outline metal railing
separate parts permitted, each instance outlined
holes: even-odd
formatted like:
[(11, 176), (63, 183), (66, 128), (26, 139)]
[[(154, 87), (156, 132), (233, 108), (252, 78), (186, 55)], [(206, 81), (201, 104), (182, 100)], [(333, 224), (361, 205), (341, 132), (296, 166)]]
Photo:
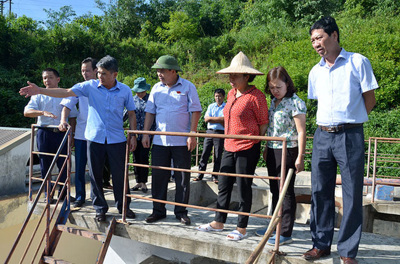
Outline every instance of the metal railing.
[[(400, 138), (390, 138), (374, 137), (370, 137), (368, 140), (367, 165), (367, 172), (366, 179), (364, 179), (364, 185), (368, 185), (372, 186), (371, 191), (371, 202), (373, 203), (375, 199), (375, 188), (377, 184), (383, 185), (394, 186), (400, 186), (400, 177), (393, 175), (377, 175), (377, 171), (379, 168), (394, 169), (400, 169), (399, 165), (400, 163), (400, 155), (396, 153), (392, 154), (378, 152), (378, 145), (387, 144), (400, 144)], [(394, 164), (391, 166), (385, 165), (388, 163)], [(372, 169), (372, 181), (370, 179)], [(384, 178), (379, 180), (377, 177)]]
[[(49, 206), (56, 189), (60, 185), (64, 186), (60, 192), (60, 197), (65, 196), (64, 202), (54, 225), (57, 224), (66, 222), (70, 208), (70, 188), (71, 154), (70, 146), (72, 137), (70, 127), (66, 132), (62, 141), (56, 153), (47, 153), (34, 151), (35, 128), (47, 128), (58, 129), (58, 126), (48, 126), (44, 127), (34, 124), (31, 127), (31, 151), (29, 171), (29, 202), (31, 203), (31, 207), (26, 218), (8, 255), (4, 263), (9, 263), (31, 218), (32, 215), (35, 210), (41, 195), (46, 187), (47, 194), (45, 207), (26, 247), (21, 257), (20, 264), (24, 261), (41, 224), (46, 214), (45, 223), (46, 227), (37, 247), (31, 262), (34, 263), (38, 253), (42, 246), (43, 240), (46, 242), (43, 255), (49, 255), (54, 249), (50, 243), (53, 228), (50, 227), (56, 213), (60, 201), (58, 198), (53, 209)], [(33, 155), (36, 154), (45, 155), (54, 157), (44, 179), (35, 177), (33, 177)], [(61, 168), (55, 181), (51, 181), (51, 173), (59, 157), (64, 157), (65, 159)], [(33, 201), (32, 184), (32, 180), (38, 180), (43, 182), (38, 191), (34, 200)], [(67, 170), (67, 177), (64, 183), (60, 182), (61, 176), (65, 169)], [(66, 155), (60, 154), (66, 143), (68, 146)]]
[[(167, 204), (203, 210), (249, 216), (270, 219), (274, 216), (234, 211), (200, 206), (150, 198), (139, 195), (128, 194), (129, 182), (129, 166), (135, 166), (155, 169), (195, 173), (201, 173), (233, 177), (242, 177), (262, 179), (280, 180), (280, 196), (281, 196), (285, 181), (286, 170), (287, 143), (285, 138), (277, 137), (255, 136), (231, 135), (217, 134), (195, 133), (163, 132), (155, 131), (129, 130), (127, 131), (128, 137), (126, 152), (124, 188), (122, 218), (122, 222), (126, 223), (127, 201), (128, 197), (145, 200)], [(213, 172), (206, 172), (202, 171), (178, 168), (159, 166), (147, 165), (129, 162), (129, 144), (132, 134), (162, 135), (173, 136), (195, 137), (224, 138), (238, 139), (255, 140), (282, 141), (283, 145), (282, 152), (281, 177), (265, 176), (259, 176), (233, 173)], [(276, 238), (275, 249), (272, 254), (271, 261), (274, 261), (274, 257), (277, 252), (279, 252), (279, 240), (281, 229), (281, 217), (282, 209), (277, 207), (274, 221), (278, 221), (276, 228)]]

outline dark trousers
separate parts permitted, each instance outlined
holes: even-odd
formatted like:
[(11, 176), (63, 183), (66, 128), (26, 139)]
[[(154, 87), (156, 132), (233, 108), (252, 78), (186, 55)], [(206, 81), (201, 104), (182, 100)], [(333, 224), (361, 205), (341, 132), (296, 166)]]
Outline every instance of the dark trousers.
[[(187, 146), (168, 146), (153, 145), (152, 150), (152, 166), (160, 166), (171, 167), (171, 160), (172, 158), (174, 168), (190, 169), (191, 161), (191, 157), (190, 153), (187, 149)], [(167, 194), (168, 182), (171, 176), (171, 171), (166, 170), (152, 169), (152, 197), (158, 199), (163, 200), (167, 200)], [(176, 187), (175, 202), (188, 204), (190, 191), (190, 173), (186, 172), (181, 172), (175, 171), (174, 174)], [(160, 216), (165, 216), (166, 214), (165, 204), (163, 203), (153, 202), (153, 214)], [(179, 206), (175, 206), (174, 211), (175, 215), (179, 217), (187, 214), (186, 207)]]
[(75, 139), (75, 178), (76, 200), (79, 201), (85, 201), (86, 194), (85, 187), (86, 182), (85, 179), (87, 159), (87, 142), (88, 141), (84, 140)]
[[(236, 177), (226, 176), (219, 176), (218, 190), (217, 207), (219, 209), (228, 209), (230, 204), (233, 185), (236, 179), (239, 196), (239, 212), (250, 212), (252, 203), (252, 187), (253, 178)], [(221, 162), (221, 172), (245, 174), (254, 175), (255, 169), (260, 156), (260, 143), (257, 143), (251, 148), (247, 150), (236, 152), (231, 152), (224, 150)], [(239, 215), (237, 227), (242, 228), (246, 228), (248, 223), (248, 216)], [(215, 216), (214, 220), (218, 222), (225, 223), (228, 214), (217, 212)]]
[[(37, 135), (37, 147), (39, 152), (51, 153), (55, 154), (60, 146), (61, 143), (65, 135), (65, 132), (53, 132), (53, 129), (42, 128), (38, 128)], [(41, 172), (41, 177), (44, 179), (48, 171), (53, 160), (54, 156), (43, 155), (39, 155)], [(57, 159), (56, 165), (60, 171), (65, 160), (66, 159), (61, 157)], [(60, 182), (65, 182), (67, 175), (67, 164), (62, 173), (60, 178)], [(67, 154), (67, 142), (66, 142), (60, 154)], [(59, 187), (59, 192), (61, 192), (62, 186), (61, 184)], [(64, 194), (66, 196), (66, 190)]]
[[(124, 177), (125, 165), (125, 158), (126, 142), (111, 144), (101, 144), (87, 140), (87, 150), (89, 168), (91, 180), (91, 193), (93, 206), (97, 213), (107, 213), (108, 209), (108, 205), (104, 196), (103, 185), (103, 172), (106, 156), (108, 157), (110, 164), (110, 170), (112, 174), (113, 190), (116, 207), (120, 211), (122, 210), (123, 200)], [(128, 198), (128, 207), (129, 209), (130, 198)], [(128, 194), (129, 192), (129, 185), (128, 187)]]
[(362, 205), (362, 199), (365, 152), (363, 129), (361, 126), (334, 133), (330, 133), (317, 128), (314, 136), (312, 160), (312, 195), (310, 227), (314, 247), (321, 249), (326, 249), (331, 247), (334, 230), (335, 202), (335, 188), (337, 165), (339, 165), (342, 179), (343, 213), (338, 240), (338, 251), (341, 256), (355, 258), (357, 254), (362, 230), (362, 220), (363, 216)]
[[(214, 146), (214, 161), (213, 172), (219, 172), (222, 155), (224, 147), (224, 139), (222, 138), (204, 138), (203, 147), (203, 151), (200, 159), (199, 166), (199, 171), (205, 171), (207, 167), (207, 165), (211, 152)], [(211, 134), (224, 134), (224, 130), (207, 130), (206, 133)], [(202, 179), (204, 175), (203, 174), (199, 174), (198, 178)], [(216, 176), (215, 174), (214, 178), (218, 178), (217, 174)]]
[[(149, 152), (150, 148), (144, 148), (141, 142), (141, 141), (138, 140), (136, 149), (133, 153), (133, 162), (135, 163), (148, 165), (149, 163)], [(148, 168), (140, 167), (136, 167), (135, 165), (134, 170), (137, 184), (138, 183), (147, 183), (149, 170)]]
[[(296, 215), (296, 200), (294, 187), (295, 181), (295, 174), (293, 174), (284, 199), (282, 206), (282, 216), (281, 231), (281, 235), (285, 237), (291, 237), (292, 235), (293, 228)], [(280, 177), (281, 173), (282, 149), (276, 149), (268, 148), (267, 157), (267, 161), (268, 175)], [(287, 148), (286, 165), (286, 172), (285, 177), (291, 167), (295, 170), (295, 162), (297, 158), (298, 154), (298, 148)], [(274, 212), (279, 198), (280, 181), (276, 180), (269, 180), (270, 184), (270, 190), (272, 194), (272, 209)]]
[(110, 185), (111, 173), (110, 165), (109, 162), (110, 164), (108, 157), (106, 156), (104, 165), (103, 174), (103, 184), (106, 185)]

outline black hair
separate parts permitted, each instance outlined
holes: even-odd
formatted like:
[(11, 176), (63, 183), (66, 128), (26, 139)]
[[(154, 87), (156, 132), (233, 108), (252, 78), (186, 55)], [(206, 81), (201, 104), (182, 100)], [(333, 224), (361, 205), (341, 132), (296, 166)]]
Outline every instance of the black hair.
[(43, 74), (45, 72), (53, 72), (56, 77), (60, 77), (59, 72), (53, 68), (47, 68), (43, 70), (42, 73)]
[(109, 55), (108, 55), (104, 57), (95, 65), (99, 68), (99, 67), (103, 68), (108, 71), (113, 72), (118, 72), (118, 65), (117, 60)]
[(84, 59), (81, 63), (82, 64), (87, 63), (91, 63), (93, 71), (94, 70), (97, 68), (96, 64), (98, 63), (97, 59), (95, 59), (91, 57), (88, 57)]
[(214, 94), (218, 93), (221, 94), (223, 95), (221, 96), (225, 96), (225, 91), (223, 89), (219, 88), (217, 88), (216, 90), (215, 88)]
[(339, 29), (337, 24), (334, 18), (330, 16), (325, 16), (327, 17), (323, 17), (314, 23), (311, 27), (309, 31), (310, 36), (312, 32), (312, 31), (316, 29), (323, 29), (330, 37), (332, 33), (336, 31), (338, 36), (338, 43), (340, 43), (339, 33)]

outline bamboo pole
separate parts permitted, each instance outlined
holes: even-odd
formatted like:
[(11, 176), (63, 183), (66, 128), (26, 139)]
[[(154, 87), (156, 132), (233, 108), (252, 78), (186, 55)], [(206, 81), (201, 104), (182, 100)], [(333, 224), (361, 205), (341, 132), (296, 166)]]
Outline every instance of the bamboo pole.
[(246, 264), (250, 264), (257, 263), (258, 256), (260, 255), (263, 249), (273, 230), (273, 226), (277, 223), (278, 214), (282, 205), (284, 198), (290, 182), (294, 171), (293, 169), (289, 169), (289, 172), (284, 185), (283, 189), (281, 193), (276, 207), (267, 230), (262, 239), (256, 248), (250, 256), (246, 262)]

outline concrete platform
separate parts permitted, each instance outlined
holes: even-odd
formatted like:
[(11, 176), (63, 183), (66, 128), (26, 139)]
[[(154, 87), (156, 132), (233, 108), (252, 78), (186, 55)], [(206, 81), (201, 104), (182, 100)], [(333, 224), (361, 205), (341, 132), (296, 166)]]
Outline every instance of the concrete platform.
[[(152, 224), (147, 224), (144, 220), (152, 211), (152, 202), (137, 199), (133, 199), (130, 207), (136, 214), (136, 219), (129, 221), (131, 225), (117, 224), (116, 235), (125, 238), (160, 247), (183, 252), (193, 255), (193, 259), (197, 258), (196, 263), (210, 263), (210, 260), (198, 261), (202, 257), (223, 261), (230, 263), (244, 263), (262, 239), (254, 235), (256, 230), (267, 225), (269, 221), (256, 218), (250, 218), (248, 229), (249, 237), (239, 242), (226, 241), (226, 235), (236, 227), (237, 215), (229, 215), (223, 232), (215, 233), (208, 233), (197, 231), (196, 226), (212, 221), (215, 213), (201, 210), (188, 209), (192, 222), (191, 226), (182, 225), (175, 217), (173, 213), (173, 206), (167, 205), (168, 214), (167, 218)], [(361, 263), (376, 263), (383, 264), (400, 263), (400, 238), (397, 238), (369, 233), (363, 233), (357, 259)], [(312, 244), (308, 225), (295, 224), (293, 235), (293, 243), (279, 247), (286, 255), (277, 258), (277, 263), (309, 263), (300, 257), (304, 252), (311, 248)], [(107, 227), (107, 223), (99, 223), (94, 220), (95, 213), (91, 205), (87, 203), (81, 210), (72, 212), (70, 216), (70, 223), (96, 231), (104, 232)], [(211, 204), (216, 195), (217, 185), (212, 182), (203, 180), (202, 182), (191, 182), (191, 204)], [(254, 191), (256, 199), (262, 199), (258, 205), (253, 206), (253, 210), (258, 210), (267, 204), (268, 192), (257, 180)], [(331, 257), (330, 256), (314, 263), (340, 263), (336, 247), (338, 230), (335, 231)], [(113, 193), (107, 190), (106, 197), (110, 204), (110, 208), (107, 220), (111, 220), (112, 217), (121, 218), (113, 206)], [(274, 247), (266, 245), (258, 263), (266, 263), (270, 255), (269, 251)], [(168, 200), (173, 201), (174, 193), (174, 183), (170, 183), (169, 188)], [(179, 263), (194, 263), (194, 261), (174, 259)], [(145, 196), (150, 197), (151, 190)], [(137, 194), (143, 194), (140, 190)], [(134, 184), (132, 180), (131, 187)]]

